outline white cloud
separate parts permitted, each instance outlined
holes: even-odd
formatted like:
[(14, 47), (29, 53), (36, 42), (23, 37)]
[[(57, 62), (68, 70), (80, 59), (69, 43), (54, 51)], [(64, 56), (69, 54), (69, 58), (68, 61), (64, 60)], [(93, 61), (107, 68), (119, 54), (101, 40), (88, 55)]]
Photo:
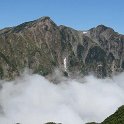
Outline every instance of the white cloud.
[(60, 122), (64, 124), (82, 124), (86, 122), (96, 121), (97, 122), (103, 121), (106, 117), (113, 113), (116, 109), (124, 103), (124, 83), (123, 85), (124, 77), (124, 73), (121, 74), (116, 76), (112, 79), (98, 79), (93, 76), (88, 76), (82, 79), (78, 80), (74, 80), (69, 79), (58, 84), (53, 84), (43, 77), (38, 75), (30, 75), (26, 74), (22, 77), (10, 82), (0, 81), (2, 88), (0, 91), (0, 104), (2, 107), (4, 113), (1, 112), (0, 117), (0, 124), (14, 124), (18, 122), (22, 124), (42, 124), (51, 121), (56, 122)]

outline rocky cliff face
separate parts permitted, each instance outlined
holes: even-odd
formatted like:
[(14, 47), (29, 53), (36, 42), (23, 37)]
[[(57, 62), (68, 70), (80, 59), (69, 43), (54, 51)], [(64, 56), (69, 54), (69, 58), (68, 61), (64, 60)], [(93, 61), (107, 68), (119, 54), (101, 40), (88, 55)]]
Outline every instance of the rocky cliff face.
[(71, 76), (78, 74), (86, 75), (90, 72), (94, 72), (99, 78), (103, 77), (110, 76), (114, 73), (124, 70), (124, 35), (119, 34), (112, 29), (103, 25), (100, 25), (85, 32), (75, 30), (71, 28), (63, 26), (58, 26), (48, 17), (42, 17), (42, 18), (30, 22), (26, 22), (18, 26), (1, 30), (0, 31), (0, 79), (11, 79), (20, 74), (24, 69), (26, 67), (33, 70), (33, 73), (38, 73), (45, 76), (50, 75), (55, 68), (58, 68), (67, 75), (66, 72)]

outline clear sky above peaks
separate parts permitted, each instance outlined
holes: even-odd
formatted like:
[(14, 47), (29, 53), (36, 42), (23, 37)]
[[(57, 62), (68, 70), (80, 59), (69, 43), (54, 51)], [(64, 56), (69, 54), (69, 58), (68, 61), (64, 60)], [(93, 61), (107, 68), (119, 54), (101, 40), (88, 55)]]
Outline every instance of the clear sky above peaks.
[(111, 27), (116, 31), (120, 33), (124, 34), (124, 0), (0, 0), (0, 29), (7, 27), (14, 26), (22, 23), (28, 21), (34, 20), (43, 16), (50, 16), (53, 21), (58, 25), (64, 25), (80, 30), (86, 30), (96, 26), (100, 24), (103, 24), (107, 26)]

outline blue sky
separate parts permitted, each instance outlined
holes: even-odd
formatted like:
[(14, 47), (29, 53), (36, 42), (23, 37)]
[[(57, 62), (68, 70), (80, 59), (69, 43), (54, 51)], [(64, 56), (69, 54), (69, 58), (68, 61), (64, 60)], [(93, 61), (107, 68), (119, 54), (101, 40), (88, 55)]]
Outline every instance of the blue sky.
[(100, 24), (104, 24), (105, 25), (113, 28), (120, 33), (124, 34), (124, 0), (0, 0), (0, 29), (5, 27), (14, 26), (24, 22), (27, 21), (33, 20), (43, 16), (50, 16), (53, 21), (58, 25), (65, 25), (79, 30), (83, 30), (91, 28), (96, 26)]

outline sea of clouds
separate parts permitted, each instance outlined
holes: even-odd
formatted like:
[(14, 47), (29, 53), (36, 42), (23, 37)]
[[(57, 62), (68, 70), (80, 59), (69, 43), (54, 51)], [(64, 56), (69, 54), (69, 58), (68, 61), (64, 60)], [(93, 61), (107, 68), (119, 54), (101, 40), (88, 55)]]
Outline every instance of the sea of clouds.
[(87, 76), (83, 78), (73, 79), (68, 79), (60, 81), (60, 83), (56, 84), (53, 83), (41, 76), (36, 74), (30, 74), (26, 73), (21, 76), (17, 78), (13, 81), (0, 81), (0, 124), (13, 124), (17, 123), (26, 124), (43, 124), (50, 121), (55, 122), (66, 124), (83, 124), (87, 122), (93, 122), (91, 121), (99, 122), (103, 121), (107, 117), (116, 111), (117, 108), (124, 104), (124, 72), (118, 75), (111, 78), (102, 79), (98, 79), (92, 75)]

